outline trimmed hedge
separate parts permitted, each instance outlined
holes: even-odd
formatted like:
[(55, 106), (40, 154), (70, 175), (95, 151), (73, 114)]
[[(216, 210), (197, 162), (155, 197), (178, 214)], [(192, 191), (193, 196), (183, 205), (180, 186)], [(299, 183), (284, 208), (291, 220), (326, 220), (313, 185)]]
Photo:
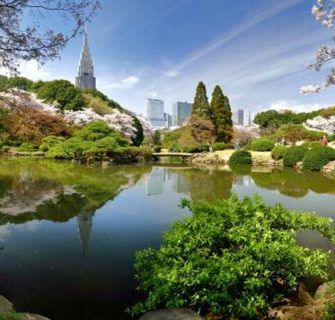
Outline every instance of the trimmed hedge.
[(231, 156), (229, 160), (229, 162), (231, 165), (244, 164), (251, 164), (252, 162), (252, 156), (250, 152), (249, 151), (241, 150), (236, 150)]
[(271, 153), (272, 159), (277, 160), (283, 159), (284, 155), (286, 152), (288, 148), (282, 145), (278, 145), (273, 148)]
[(306, 147), (302, 146), (293, 146), (289, 148), (288, 147), (283, 157), (284, 166), (289, 167), (294, 167), (297, 163), (302, 161), (305, 155), (308, 150)]
[(322, 167), (329, 163), (331, 161), (335, 160), (335, 151), (333, 148), (326, 146), (320, 146), (312, 149), (307, 152), (303, 160), (303, 169), (306, 170), (315, 171), (319, 171), (323, 168)]
[(260, 138), (251, 142), (251, 150), (256, 151), (262, 151), (260, 152), (271, 151), (275, 146), (275, 142), (272, 140), (268, 138)]
[(227, 149), (226, 148), (226, 144), (223, 142), (217, 142), (213, 144), (213, 151), (218, 151)]
[(193, 146), (188, 146), (183, 148), (184, 153), (185, 152), (192, 153), (197, 153), (208, 152), (209, 150), (209, 146), (207, 145), (195, 145)]

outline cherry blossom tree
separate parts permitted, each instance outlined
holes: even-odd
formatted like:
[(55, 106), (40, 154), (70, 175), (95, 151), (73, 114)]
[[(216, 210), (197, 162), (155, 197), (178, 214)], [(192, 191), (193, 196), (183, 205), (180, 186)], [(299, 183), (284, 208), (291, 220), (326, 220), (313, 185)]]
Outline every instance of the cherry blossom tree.
[[(76, 36), (91, 19), (100, 7), (99, 0), (0, 0), (0, 67), (6, 68), (13, 73), (17, 73), (19, 64), (22, 61), (35, 60), (41, 64), (47, 60), (59, 57), (59, 53), (65, 46), (68, 41)], [(48, 18), (52, 23), (52, 20), (62, 18), (64, 22), (59, 28), (63, 28), (64, 24), (68, 29), (68, 33), (64, 33), (50, 28), (42, 28), (41, 25), (43, 18)], [(30, 15), (29, 25), (24, 25), (22, 21), (25, 15)]]
[[(332, 30), (334, 29), (335, 13), (335, 0), (316, 0), (316, 2), (312, 8), (312, 13), (315, 19), (321, 23), (325, 28)], [(327, 63), (335, 58), (335, 46), (327, 45), (323, 45), (316, 51), (316, 57), (314, 63), (308, 64), (308, 68), (313, 70), (320, 71)], [(320, 84), (316, 85), (308, 85), (301, 88), (300, 91), (302, 94), (317, 93), (326, 88), (330, 86), (335, 84), (335, 69), (333, 66), (330, 70), (324, 82)], [(335, 35), (333, 39), (335, 43)]]

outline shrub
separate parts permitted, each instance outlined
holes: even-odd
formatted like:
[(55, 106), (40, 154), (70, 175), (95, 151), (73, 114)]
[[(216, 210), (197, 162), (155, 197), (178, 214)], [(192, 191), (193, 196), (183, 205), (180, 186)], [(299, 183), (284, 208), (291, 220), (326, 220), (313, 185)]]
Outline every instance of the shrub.
[(37, 150), (37, 146), (35, 146), (35, 145), (31, 143), (25, 142), (26, 143), (23, 143), (18, 147), (18, 151), (25, 152), (33, 152)]
[(284, 155), (288, 148), (282, 145), (278, 145), (273, 148), (271, 153), (272, 159), (277, 160), (283, 159)]
[(325, 166), (329, 161), (335, 160), (335, 150), (327, 146), (320, 146), (312, 149), (307, 152), (303, 160), (303, 169), (307, 170), (316, 171), (320, 171), (324, 165)]
[(227, 200), (218, 200), (213, 203), (203, 201), (199, 202), (182, 201), (182, 206), (188, 208), (193, 214), (182, 221), (175, 223), (171, 230), (165, 233), (161, 247), (157, 249), (149, 248), (136, 253), (135, 266), (139, 289), (147, 293), (146, 300), (134, 306), (131, 311), (136, 314), (161, 308), (191, 308), (199, 311), (203, 316), (211, 313), (215, 316), (233, 319), (262, 319), (266, 317), (269, 310), (274, 303), (286, 298), (290, 299), (297, 292), (298, 284), (302, 279), (316, 276), (325, 280), (328, 278), (327, 265), (332, 259), (328, 252), (315, 249), (307, 250), (296, 243), (296, 233), (301, 230), (309, 229), (317, 231), (332, 241), (335, 237), (331, 219), (317, 216), (313, 214), (292, 212), (279, 205), (273, 207), (265, 205), (262, 200), (257, 197), (239, 200), (234, 196)]
[(252, 162), (252, 157), (250, 152), (243, 150), (236, 150), (231, 156), (229, 160), (229, 162), (231, 165), (244, 164), (251, 164)]
[(298, 141), (303, 140), (317, 141), (322, 139), (324, 133), (316, 131), (306, 129), (303, 125), (299, 124), (285, 124), (287, 125), (282, 125), (276, 132), (273, 137), (277, 140), (285, 139), (285, 141), (288, 141), (294, 144)]
[(183, 150), (184, 152), (193, 153), (197, 153), (208, 152), (209, 150), (209, 146), (207, 145), (196, 145), (192, 146), (184, 147)]
[(301, 145), (304, 146), (309, 149), (316, 148), (314, 147), (319, 147), (321, 146), (321, 142), (319, 141), (306, 141)]
[(169, 149), (170, 152), (181, 152), (181, 147), (179, 145), (175, 144), (173, 144)]
[(305, 154), (308, 150), (306, 147), (302, 146), (293, 146), (289, 148), (288, 148), (285, 153), (283, 157), (284, 166), (289, 167), (294, 167), (298, 162), (302, 161), (305, 155)]
[(226, 148), (226, 144), (223, 142), (217, 142), (215, 143), (214, 143), (213, 147), (213, 151), (218, 151), (227, 149)]
[(256, 151), (262, 151), (260, 152), (267, 151), (271, 151), (275, 146), (275, 142), (272, 140), (268, 138), (260, 138), (251, 142), (251, 150)]
[(162, 146), (160, 145), (156, 145), (153, 147), (153, 151), (158, 153), (161, 152)]
[(136, 161), (141, 160), (143, 160), (148, 161), (152, 159), (152, 151), (150, 147), (141, 147), (131, 146), (133, 147), (129, 147), (125, 152), (129, 154), (132, 160)]
[(48, 136), (44, 138), (43, 137), (42, 144), (39, 146), (39, 150), (43, 152), (46, 152), (53, 147), (65, 141), (65, 138), (61, 137), (53, 136)]

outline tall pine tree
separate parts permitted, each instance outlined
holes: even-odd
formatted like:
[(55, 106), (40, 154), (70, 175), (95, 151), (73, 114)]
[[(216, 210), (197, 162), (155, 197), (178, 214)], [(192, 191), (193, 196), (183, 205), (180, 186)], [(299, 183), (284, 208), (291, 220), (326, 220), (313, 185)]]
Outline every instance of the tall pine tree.
[(211, 114), (210, 110), (210, 106), (208, 100), (206, 88), (205, 84), (201, 81), (198, 85), (196, 90), (196, 94), (194, 100), (192, 112), (193, 115), (197, 115), (204, 118), (210, 119)]
[(219, 85), (217, 85), (213, 91), (212, 98), (210, 106), (211, 114), (211, 119), (214, 125), (215, 129), (215, 133), (218, 141), (223, 142), (230, 142), (232, 138), (233, 127), (232, 118), (232, 114), (230, 105), (229, 100), (223, 93)]

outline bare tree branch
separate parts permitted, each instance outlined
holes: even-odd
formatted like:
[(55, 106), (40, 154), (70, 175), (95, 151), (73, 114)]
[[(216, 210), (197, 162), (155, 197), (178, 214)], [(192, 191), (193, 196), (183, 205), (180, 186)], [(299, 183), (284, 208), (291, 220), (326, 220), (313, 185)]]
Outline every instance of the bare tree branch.
[[(60, 51), (64, 48), (68, 41), (74, 38), (77, 34), (81, 32), (84, 26), (89, 23), (100, 7), (100, 0), (0, 0), (0, 67), (6, 68), (13, 73), (17, 73), (20, 61), (36, 60), (39, 64), (43, 64), (45, 61), (59, 57)], [(69, 32), (65, 34), (52, 29), (42, 30), (39, 25), (39, 21), (46, 12), (50, 13), (52, 18), (62, 17), (70, 25)], [(21, 24), (22, 17), (28, 10), (31, 15), (37, 17), (33, 21), (30, 26), (23, 28)]]

